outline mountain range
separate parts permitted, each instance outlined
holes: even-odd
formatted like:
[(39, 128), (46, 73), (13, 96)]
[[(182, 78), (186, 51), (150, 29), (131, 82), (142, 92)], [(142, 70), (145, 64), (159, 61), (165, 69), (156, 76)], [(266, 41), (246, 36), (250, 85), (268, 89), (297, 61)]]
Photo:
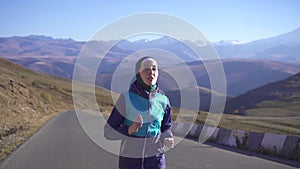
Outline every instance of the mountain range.
[[(51, 37), (40, 35), (31, 35), (26, 37), (6, 37), (0, 38), (0, 57), (14, 59), (27, 67), (35, 64), (39, 60), (35, 60), (31, 62), (23, 63), (22, 58), (34, 58), (40, 60), (54, 58), (58, 60), (62, 59), (64, 63), (66, 58), (75, 58), (79, 55), (82, 48), (87, 42), (80, 42), (69, 39), (54, 39)], [(300, 28), (296, 29), (296, 30), (270, 38), (254, 41), (247, 43), (240, 43), (237, 41), (220, 41), (211, 44), (216, 50), (221, 59), (236, 58), (255, 59), (272, 60), (294, 62), (300, 61), (299, 51), (300, 49)], [(108, 59), (122, 54), (124, 55), (118, 59), (121, 59), (138, 50), (150, 48), (155, 48), (167, 50), (175, 54), (184, 60), (185, 62), (192, 61), (195, 57), (184, 43), (173, 38), (165, 36), (160, 37), (162, 38), (151, 40), (147, 40), (143, 39), (131, 42), (132, 41), (125, 40), (119, 41), (108, 53)], [(114, 41), (92, 41), (99, 52), (103, 52), (104, 47), (116, 42)], [(201, 47), (208, 45), (209, 42), (206, 42), (196, 41), (195, 44)], [(74, 60), (68, 60), (67, 63), (74, 63)], [(33, 67), (38, 68), (39, 66)]]
[[(235, 41), (226, 41), (211, 43), (214, 47), (221, 59), (225, 71), (227, 87), (227, 93), (229, 97), (237, 96), (268, 83), (278, 81), (289, 77), (300, 72), (300, 28), (293, 31), (280, 35), (271, 38), (259, 40), (248, 43), (242, 44)], [(74, 67), (76, 60), (80, 53), (86, 42), (80, 42), (70, 39), (55, 39), (51, 37), (32, 35), (25, 37), (12, 37), (0, 38), (0, 57), (13, 61), (33, 70), (44, 73), (58, 75), (72, 79)], [(196, 80), (199, 89), (211, 90), (210, 78), (203, 63), (184, 43), (184, 41), (179, 41), (173, 38), (164, 36), (150, 41), (143, 39), (131, 42), (127, 40), (120, 41), (108, 51), (105, 51), (106, 47), (117, 42), (111, 41), (94, 41), (90, 42), (95, 48), (95, 52), (102, 53), (107, 52), (98, 71), (96, 79), (96, 84), (111, 90), (111, 81), (114, 72), (126, 57), (137, 51), (150, 48), (156, 48), (172, 52), (175, 55), (180, 57), (191, 70)], [(177, 90), (181, 90), (168, 72), (172, 72), (176, 73), (184, 63), (166, 67), (162, 72), (159, 80), (161, 88), (167, 92), (173, 93)], [(207, 44), (198, 42), (194, 42), (199, 48), (204, 50)]]
[(273, 37), (242, 44), (224, 43), (218, 43), (215, 47), (222, 59), (223, 58), (240, 58), (259, 59), (263, 59), (283, 61), (290, 61), (294, 62), (296, 61), (300, 61), (300, 28), (296, 29), (296, 30)]

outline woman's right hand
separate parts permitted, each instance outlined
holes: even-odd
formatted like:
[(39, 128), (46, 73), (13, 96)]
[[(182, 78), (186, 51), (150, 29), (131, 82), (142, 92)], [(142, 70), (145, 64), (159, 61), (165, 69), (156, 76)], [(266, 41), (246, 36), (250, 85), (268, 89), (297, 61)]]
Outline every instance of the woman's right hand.
[(143, 119), (141, 114), (139, 114), (139, 115), (135, 117), (133, 124), (130, 126), (129, 126), (128, 130), (128, 134), (130, 135), (136, 132), (141, 128), (143, 123)]

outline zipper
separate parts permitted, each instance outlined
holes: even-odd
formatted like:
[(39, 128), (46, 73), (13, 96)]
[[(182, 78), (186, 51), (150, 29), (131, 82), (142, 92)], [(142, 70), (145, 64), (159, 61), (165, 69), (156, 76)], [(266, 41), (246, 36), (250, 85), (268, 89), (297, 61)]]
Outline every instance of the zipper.
[(151, 102), (151, 93), (152, 95), (151, 91), (149, 94), (148, 109), (148, 113), (147, 126), (146, 135), (144, 141), (143, 151), (142, 162), (142, 169), (144, 169), (144, 164), (145, 152), (146, 144), (148, 136), (149, 126), (150, 128), (150, 121), (149, 123), (150, 117)]

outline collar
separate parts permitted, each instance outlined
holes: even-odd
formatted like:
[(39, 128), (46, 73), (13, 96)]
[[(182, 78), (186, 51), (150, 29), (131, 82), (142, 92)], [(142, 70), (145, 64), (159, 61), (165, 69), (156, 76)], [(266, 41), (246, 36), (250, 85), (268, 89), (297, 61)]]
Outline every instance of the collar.
[(149, 99), (151, 94), (151, 96), (154, 95), (155, 95), (160, 92), (159, 87), (158, 89), (158, 84), (156, 88), (156, 89), (152, 91), (148, 91), (143, 88), (136, 80), (135, 82), (131, 84), (129, 91), (132, 92), (136, 93), (141, 96), (148, 99)]

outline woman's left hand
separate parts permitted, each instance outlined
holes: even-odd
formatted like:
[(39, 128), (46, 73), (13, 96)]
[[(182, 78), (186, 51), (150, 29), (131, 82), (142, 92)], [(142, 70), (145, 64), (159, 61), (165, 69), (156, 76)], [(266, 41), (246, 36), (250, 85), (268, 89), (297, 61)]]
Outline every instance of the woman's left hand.
[(164, 143), (164, 145), (170, 148), (174, 148), (174, 138), (165, 138)]

